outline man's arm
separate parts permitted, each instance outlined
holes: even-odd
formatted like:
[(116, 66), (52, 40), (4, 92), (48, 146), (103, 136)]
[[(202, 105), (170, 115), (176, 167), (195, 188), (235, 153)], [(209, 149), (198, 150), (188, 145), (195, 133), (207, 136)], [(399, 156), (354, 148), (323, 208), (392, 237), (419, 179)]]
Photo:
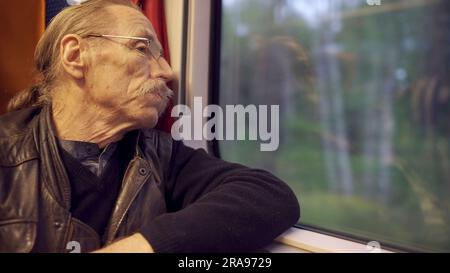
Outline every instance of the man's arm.
[(230, 252), (253, 251), (268, 244), (277, 236), (297, 222), (300, 212), (297, 199), (289, 187), (283, 182), (266, 171), (247, 168), (241, 165), (228, 163), (210, 156), (202, 150), (194, 150), (186, 146), (181, 142), (174, 142), (171, 163), (166, 188), (166, 199), (169, 212), (156, 218), (141, 229), (142, 234), (156, 252)]

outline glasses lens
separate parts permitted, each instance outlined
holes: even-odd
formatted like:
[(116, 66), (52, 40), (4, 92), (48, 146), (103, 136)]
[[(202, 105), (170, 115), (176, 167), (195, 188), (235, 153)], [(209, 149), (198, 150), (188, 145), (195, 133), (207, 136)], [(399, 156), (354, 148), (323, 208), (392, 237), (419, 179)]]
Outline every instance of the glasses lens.
[(154, 41), (150, 40), (148, 44), (149, 44), (149, 49), (151, 54), (157, 59), (158, 59), (163, 56), (163, 51), (161, 47)]

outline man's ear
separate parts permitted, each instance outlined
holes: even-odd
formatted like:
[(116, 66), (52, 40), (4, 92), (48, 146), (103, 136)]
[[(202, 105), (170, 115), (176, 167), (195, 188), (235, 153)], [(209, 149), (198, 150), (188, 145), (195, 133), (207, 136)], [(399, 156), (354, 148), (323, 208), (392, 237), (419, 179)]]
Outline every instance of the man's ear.
[(83, 78), (86, 64), (83, 59), (81, 55), (82, 55), (82, 40), (80, 36), (72, 34), (70, 34), (63, 37), (60, 44), (61, 59), (62, 65), (66, 73), (67, 73), (74, 78), (78, 80)]

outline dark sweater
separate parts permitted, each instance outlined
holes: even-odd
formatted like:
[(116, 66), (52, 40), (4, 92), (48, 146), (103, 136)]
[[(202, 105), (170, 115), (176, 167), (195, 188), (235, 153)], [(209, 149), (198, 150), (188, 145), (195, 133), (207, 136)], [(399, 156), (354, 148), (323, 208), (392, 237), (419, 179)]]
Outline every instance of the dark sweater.
[(142, 227), (141, 232), (150, 243), (156, 252), (201, 252), (246, 251), (265, 246), (283, 231), (279, 228), (295, 225), (300, 215), (299, 204), (290, 188), (283, 182), (271, 174), (263, 170), (251, 169), (241, 165), (229, 163), (211, 156), (203, 150), (195, 150), (186, 146), (181, 142), (174, 142), (169, 176), (166, 185), (166, 202), (169, 213), (159, 216), (153, 221)]

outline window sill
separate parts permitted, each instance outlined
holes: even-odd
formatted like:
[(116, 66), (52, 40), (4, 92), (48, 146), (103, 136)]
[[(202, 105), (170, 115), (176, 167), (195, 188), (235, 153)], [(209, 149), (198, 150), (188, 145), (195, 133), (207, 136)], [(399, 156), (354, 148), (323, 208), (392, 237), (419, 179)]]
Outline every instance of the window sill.
[(276, 241), (265, 249), (270, 252), (275, 253), (393, 253), (390, 251), (384, 250), (381, 248), (375, 248), (362, 244), (314, 232), (305, 230), (298, 228), (292, 228), (287, 231), (274, 240)]

